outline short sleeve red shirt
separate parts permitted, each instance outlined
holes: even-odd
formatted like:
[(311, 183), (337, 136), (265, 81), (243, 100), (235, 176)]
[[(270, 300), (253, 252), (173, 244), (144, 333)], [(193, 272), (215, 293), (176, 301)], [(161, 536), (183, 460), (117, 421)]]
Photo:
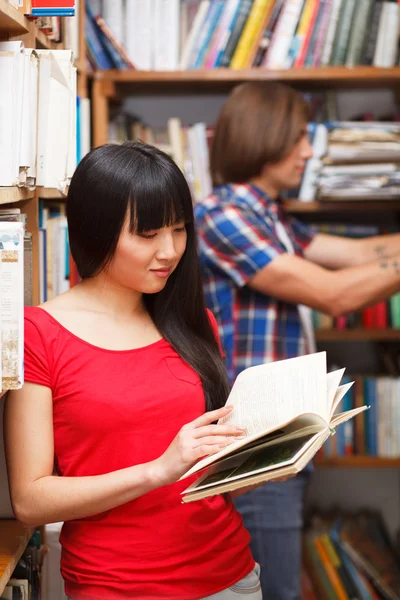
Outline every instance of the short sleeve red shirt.
[[(201, 381), (196, 372), (183, 361), (165, 339), (145, 347), (123, 351), (104, 350), (85, 342), (67, 330), (43, 309), (28, 307), (25, 312), (25, 380), (52, 388), (55, 458), (58, 475), (66, 477), (94, 476), (153, 460), (164, 452), (182, 426), (205, 412), (205, 401)], [(211, 595), (228, 587), (249, 573), (255, 564), (249, 549), (249, 535), (229, 498), (220, 495), (194, 503), (182, 504), (180, 494), (195, 477), (150, 492), (124, 505), (95, 516), (66, 522), (61, 532), (62, 556), (61, 570), (66, 583), (66, 593), (75, 600), (123, 600), (127, 598), (192, 600)]]

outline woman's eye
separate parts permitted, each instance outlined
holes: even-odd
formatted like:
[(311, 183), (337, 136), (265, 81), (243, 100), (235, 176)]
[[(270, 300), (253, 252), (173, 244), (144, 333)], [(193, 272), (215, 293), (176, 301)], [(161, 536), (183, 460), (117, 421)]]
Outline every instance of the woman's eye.
[(182, 232), (186, 231), (186, 226), (180, 226), (182, 227), (178, 227), (173, 230), (176, 232)]
[(140, 233), (139, 236), (145, 239), (151, 239), (155, 238), (157, 234), (155, 233)]

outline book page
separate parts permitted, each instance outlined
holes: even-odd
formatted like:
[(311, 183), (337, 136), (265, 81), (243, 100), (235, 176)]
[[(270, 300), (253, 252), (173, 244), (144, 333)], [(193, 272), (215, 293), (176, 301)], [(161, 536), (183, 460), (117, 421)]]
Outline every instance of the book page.
[(184, 479), (189, 476), (211, 465), (219, 462), (229, 456), (233, 456), (253, 448), (275, 441), (278, 443), (282, 440), (305, 435), (311, 431), (314, 433), (318, 431), (323, 433), (328, 427), (327, 422), (315, 413), (302, 415), (291, 421), (268, 432), (263, 431), (233, 443), (214, 454), (205, 457), (199, 461), (184, 474), (180, 479)]
[(332, 407), (334, 403), (336, 394), (341, 380), (345, 371), (345, 368), (340, 369), (327, 373), (327, 409), (329, 414), (332, 415), (334, 411)]
[(230, 480), (236, 480), (251, 475), (285, 466), (292, 463), (306, 450), (310, 447), (321, 432), (316, 433), (310, 433), (306, 436), (293, 438), (281, 443), (272, 445), (267, 444), (229, 459), (222, 461), (217, 465), (209, 470), (196, 482), (195, 489), (198, 490), (217, 485)]
[(337, 408), (339, 404), (349, 389), (353, 386), (354, 382), (350, 382), (348, 383), (343, 385), (338, 388), (336, 392), (333, 404), (331, 410), (331, 417), (332, 419), (333, 415)]
[(328, 423), (329, 419), (329, 411), (327, 407), (327, 388), (326, 355), (325, 351), (304, 356), (275, 362), (249, 368), (239, 374), (234, 384), (226, 404), (235, 406), (233, 412), (219, 422), (237, 425), (246, 429), (246, 435), (250, 436), (264, 430), (268, 431), (304, 413), (314, 413), (320, 416)]
[(274, 480), (279, 477), (287, 477), (295, 475), (303, 469), (310, 461), (330, 435), (329, 430), (325, 430), (315, 437), (314, 442), (292, 463), (285, 466), (280, 465), (279, 467), (258, 473), (248, 474), (236, 480), (228, 480), (202, 490), (197, 490), (197, 485), (203, 481), (207, 474), (205, 474), (193, 483), (185, 490), (181, 494), (183, 503), (191, 502), (214, 495), (228, 492), (253, 485), (264, 483), (270, 480)]
[(351, 418), (364, 411), (369, 409), (371, 407), (366, 405), (339, 414), (334, 417), (333, 418), (330, 424), (331, 427), (335, 427), (340, 424), (345, 422)]

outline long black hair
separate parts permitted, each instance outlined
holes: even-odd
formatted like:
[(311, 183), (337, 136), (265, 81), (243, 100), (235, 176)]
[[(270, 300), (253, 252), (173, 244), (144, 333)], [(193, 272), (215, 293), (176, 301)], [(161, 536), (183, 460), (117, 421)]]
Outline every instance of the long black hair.
[(163, 290), (157, 293), (143, 295), (145, 305), (156, 327), (176, 351), (200, 375), (205, 393), (207, 410), (218, 408), (225, 403), (229, 390), (228, 380), (217, 342), (206, 311), (201, 281), (191, 195), (188, 185), (181, 171), (168, 155), (154, 147), (140, 142), (127, 142), (121, 145), (107, 144), (88, 153), (79, 164), (72, 178), (67, 197), (67, 213), (70, 249), (80, 275), (84, 279), (92, 277), (101, 272), (113, 258), (125, 219), (130, 215), (130, 230), (136, 232), (158, 229), (164, 226), (170, 226), (181, 220), (185, 221), (187, 233), (186, 250)]

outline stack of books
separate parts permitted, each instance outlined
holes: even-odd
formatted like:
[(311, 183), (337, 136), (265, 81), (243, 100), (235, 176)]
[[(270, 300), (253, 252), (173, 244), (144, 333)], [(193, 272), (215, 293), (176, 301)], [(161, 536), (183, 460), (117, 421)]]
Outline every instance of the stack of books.
[(311, 201), (317, 198), (321, 200), (388, 200), (400, 198), (400, 124), (393, 122), (355, 122), (335, 121), (320, 125), (310, 124), (310, 133), (314, 155), (307, 165), (299, 192), (300, 200)]

